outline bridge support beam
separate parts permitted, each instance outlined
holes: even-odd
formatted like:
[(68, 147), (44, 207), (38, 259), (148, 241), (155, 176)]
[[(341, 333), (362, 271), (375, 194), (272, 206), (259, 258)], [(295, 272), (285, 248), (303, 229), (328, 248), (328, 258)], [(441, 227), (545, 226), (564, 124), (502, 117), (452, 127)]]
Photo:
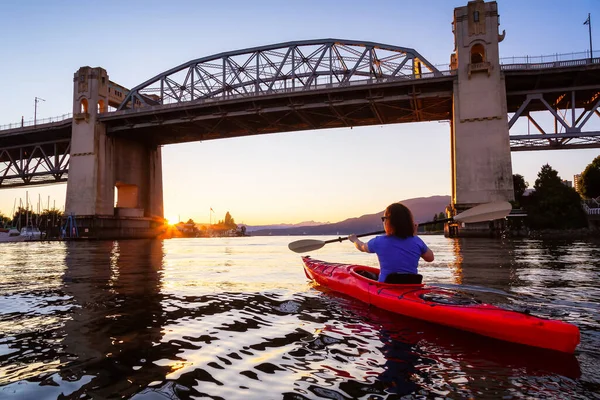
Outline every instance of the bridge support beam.
[[(159, 146), (128, 140), (124, 138), (106, 136), (106, 126), (97, 120), (97, 115), (107, 110), (109, 94), (108, 76), (105, 70), (101, 68), (82, 67), (74, 75), (73, 120), (65, 215), (74, 215), (80, 237), (107, 239), (157, 237), (163, 228), (163, 212), (161, 150)], [(115, 196), (118, 202), (115, 208)]]
[[(500, 68), (498, 44), (504, 37), (504, 33), (498, 34), (498, 15), (496, 2), (485, 2), (481, 0), (469, 1), (468, 6), (455, 8), (454, 15), (455, 52), (451, 55), (451, 68), (456, 71), (457, 77), (454, 84), (453, 111), (451, 126), (452, 203), (448, 211), (449, 215), (454, 215), (478, 204), (501, 200), (514, 200), (511, 158), (507, 117), (506, 93), (504, 78)], [(446, 233), (451, 236), (477, 236), (493, 234), (500, 227), (487, 223), (451, 225), (446, 227)]]

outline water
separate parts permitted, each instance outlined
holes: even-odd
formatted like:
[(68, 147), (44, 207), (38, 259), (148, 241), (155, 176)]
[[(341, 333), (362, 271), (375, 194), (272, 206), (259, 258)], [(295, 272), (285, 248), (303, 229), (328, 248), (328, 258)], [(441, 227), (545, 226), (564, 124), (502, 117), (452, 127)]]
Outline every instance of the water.
[[(465, 285), (476, 298), (506, 307), (571, 322), (580, 327), (582, 339), (574, 356), (501, 342), (389, 313), (311, 285), (304, 276), (299, 255), (288, 250), (286, 245), (299, 237), (204, 238), (143, 241), (2, 244), (0, 252), (0, 399), (74, 399), (127, 398), (139, 400), (180, 399), (343, 399), (450, 398), (559, 398), (600, 399), (600, 243), (587, 241), (553, 242), (537, 240), (448, 239), (438, 236), (423, 237), (436, 254), (436, 262), (419, 267), (428, 282)], [(330, 244), (311, 254), (315, 259), (376, 265), (375, 256), (355, 251), (348, 242)]]

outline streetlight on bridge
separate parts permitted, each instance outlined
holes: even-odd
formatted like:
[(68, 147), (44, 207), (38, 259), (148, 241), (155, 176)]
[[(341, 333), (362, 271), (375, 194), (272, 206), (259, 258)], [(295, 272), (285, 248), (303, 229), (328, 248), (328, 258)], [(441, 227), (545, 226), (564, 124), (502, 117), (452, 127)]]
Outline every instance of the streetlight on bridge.
[(585, 22), (584, 21), (584, 25), (588, 25), (589, 34), (590, 50), (590, 59), (593, 59), (592, 39), (591, 26), (591, 17), (589, 12), (588, 15), (588, 16)]
[(35, 97), (34, 114), (34, 126), (36, 126), (37, 108), (37, 103), (40, 101), (46, 101), (45, 99), (37, 97)]

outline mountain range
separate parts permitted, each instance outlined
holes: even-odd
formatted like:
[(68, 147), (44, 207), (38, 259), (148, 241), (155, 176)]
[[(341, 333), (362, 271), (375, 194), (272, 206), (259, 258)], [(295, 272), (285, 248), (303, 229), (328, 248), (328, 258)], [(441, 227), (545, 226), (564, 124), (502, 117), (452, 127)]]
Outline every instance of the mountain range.
[[(284, 224), (259, 227), (248, 226), (247, 230), (252, 236), (281, 235), (346, 235), (354, 233), (360, 233), (381, 230), (383, 229), (381, 220), (384, 210), (379, 212), (348, 219), (334, 223), (316, 223), (312, 221), (294, 225), (288, 225)], [(450, 204), (450, 196), (437, 196), (413, 198), (400, 201), (412, 211), (415, 222), (420, 223), (431, 221), (434, 216), (444, 211), (446, 207)]]

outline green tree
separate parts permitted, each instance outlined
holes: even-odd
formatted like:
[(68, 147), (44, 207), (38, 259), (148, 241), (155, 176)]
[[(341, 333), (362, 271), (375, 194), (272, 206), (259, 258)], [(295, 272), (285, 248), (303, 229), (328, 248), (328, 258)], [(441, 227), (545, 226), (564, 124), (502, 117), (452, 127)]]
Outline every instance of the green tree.
[(529, 185), (525, 180), (523, 176), (519, 174), (513, 174), (513, 182), (515, 201), (515, 205), (520, 206), (522, 205), (522, 201), (523, 197), (525, 191)]
[(582, 195), (587, 198), (596, 198), (600, 196), (600, 156), (598, 156), (588, 165), (582, 173), (580, 179), (580, 190)]
[(534, 229), (569, 229), (587, 227), (587, 217), (581, 205), (581, 199), (578, 193), (574, 189), (563, 184), (561, 179), (558, 174), (550, 165), (546, 164), (541, 169), (535, 182), (534, 187), (535, 191), (530, 196), (524, 207), (528, 214), (528, 222), (530, 227)]

